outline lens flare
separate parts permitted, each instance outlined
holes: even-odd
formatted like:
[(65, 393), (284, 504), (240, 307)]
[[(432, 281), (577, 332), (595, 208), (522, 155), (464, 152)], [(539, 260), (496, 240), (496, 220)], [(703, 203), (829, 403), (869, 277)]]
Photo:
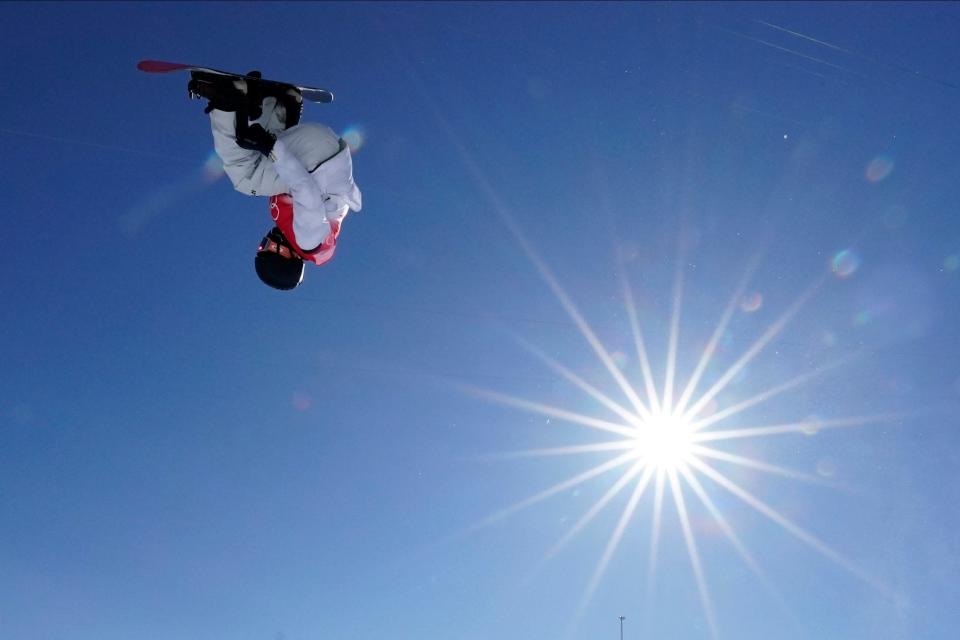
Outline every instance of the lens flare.
[(831, 262), (832, 271), (840, 278), (846, 278), (852, 275), (858, 269), (860, 262), (859, 256), (851, 249), (847, 249), (839, 252), (834, 256)]
[(894, 167), (894, 161), (888, 156), (882, 155), (875, 158), (868, 163), (865, 173), (867, 180), (872, 183), (877, 183), (882, 181), (888, 177), (892, 172)]
[(128, 210), (120, 215), (118, 222), (124, 234), (131, 237), (137, 235), (148, 223), (171, 210), (196, 194), (204, 190), (225, 175), (220, 157), (213, 150), (199, 166), (199, 170), (195, 169), (184, 175), (169, 182), (161, 182), (145, 195)]
[(291, 398), (291, 404), (298, 412), (304, 412), (310, 409), (313, 404), (313, 400), (311, 396), (304, 392), (295, 392)]
[(825, 478), (833, 477), (836, 473), (836, 465), (830, 458), (824, 458), (819, 461), (816, 466), (816, 470), (818, 475)]
[(953, 254), (946, 257), (943, 263), (944, 269), (951, 272), (956, 271), (960, 268), (960, 254)]
[(762, 307), (763, 297), (759, 292), (754, 292), (745, 296), (741, 299), (740, 308), (746, 313), (752, 313), (757, 311)]
[(345, 129), (342, 135), (343, 139), (349, 147), (352, 153), (358, 152), (364, 144), (366, 135), (364, 130), (358, 125), (351, 125)]
[(629, 362), (628, 357), (626, 354), (620, 351), (616, 351), (610, 354), (613, 361), (618, 368), (622, 370), (626, 368)]
[(215, 151), (212, 151), (203, 164), (202, 173), (204, 180), (209, 183), (214, 182), (223, 177), (225, 174), (222, 161)]
[(805, 435), (812, 436), (818, 434), (822, 427), (823, 419), (816, 414), (812, 414), (805, 419), (801, 425), (801, 432)]

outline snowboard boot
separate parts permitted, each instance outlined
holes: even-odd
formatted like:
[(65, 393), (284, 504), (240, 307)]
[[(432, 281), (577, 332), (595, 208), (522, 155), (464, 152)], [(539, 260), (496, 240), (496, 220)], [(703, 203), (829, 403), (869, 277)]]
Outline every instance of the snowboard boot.
[(188, 93), (191, 98), (200, 98), (208, 100), (208, 105), (204, 113), (208, 113), (214, 109), (227, 112), (234, 112), (248, 104), (247, 83), (242, 79), (197, 71), (193, 71), (188, 86)]
[(301, 118), (303, 109), (303, 100), (301, 92), (297, 89), (292, 87), (286, 90), (282, 95), (278, 97), (278, 101), (282, 104), (285, 110), (285, 125), (287, 129), (298, 124)]
[(258, 82), (262, 77), (261, 71), (254, 70), (247, 72), (246, 79), (239, 82), (245, 82), (250, 119), (257, 119), (261, 116), (264, 98), (272, 97), (276, 99), (278, 104), (284, 108), (284, 128), (289, 128), (299, 123), (303, 108), (303, 99), (300, 90), (295, 87), (270, 81)]
[(246, 73), (247, 79), (239, 80), (243, 85), (243, 89), (246, 94), (247, 102), (246, 101), (250, 119), (255, 120), (259, 119), (262, 113), (262, 103), (264, 97), (261, 84), (256, 81), (262, 78), (262, 73), (257, 70), (253, 70)]

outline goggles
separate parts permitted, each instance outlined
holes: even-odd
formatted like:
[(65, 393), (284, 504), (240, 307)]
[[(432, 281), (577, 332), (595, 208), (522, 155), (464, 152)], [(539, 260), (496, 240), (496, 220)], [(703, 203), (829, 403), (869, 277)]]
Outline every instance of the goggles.
[(286, 259), (299, 259), (299, 256), (294, 253), (287, 245), (279, 243), (274, 240), (269, 236), (265, 236), (258, 247), (258, 253), (267, 252), (275, 253)]

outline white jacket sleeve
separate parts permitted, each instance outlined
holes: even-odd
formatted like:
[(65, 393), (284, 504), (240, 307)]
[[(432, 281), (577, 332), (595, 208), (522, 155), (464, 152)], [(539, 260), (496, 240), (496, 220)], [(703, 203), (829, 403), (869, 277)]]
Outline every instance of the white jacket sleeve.
[(210, 112), (210, 117), (215, 149), (223, 162), (224, 170), (237, 191), (248, 195), (259, 196), (269, 196), (287, 193), (289, 189), (278, 173), (273, 163), (256, 151), (240, 148), (236, 142), (234, 113), (214, 110)]

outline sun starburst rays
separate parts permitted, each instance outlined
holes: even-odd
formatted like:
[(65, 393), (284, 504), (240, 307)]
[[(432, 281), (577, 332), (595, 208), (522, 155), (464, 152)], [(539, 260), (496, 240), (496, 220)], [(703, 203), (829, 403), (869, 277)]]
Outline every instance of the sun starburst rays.
[(621, 278), (627, 313), (641, 368), (643, 380), (648, 398), (654, 412), (659, 412), (661, 409), (655, 388), (655, 383), (644, 339), (640, 327), (632, 292), (626, 277), (621, 271)]
[[(556, 372), (624, 420), (618, 423), (506, 394), (473, 389), (477, 394), (500, 403), (598, 431), (613, 433), (623, 438), (623, 447), (608, 443), (540, 449), (520, 454), (542, 456), (570, 455), (595, 456), (605, 451), (616, 452), (614, 457), (513, 505), (481, 523), (493, 522), (621, 467), (628, 467), (550, 551), (555, 553), (577, 535), (634, 482), (634, 489), (612, 532), (585, 591), (582, 607), (593, 593), (627, 529), (646, 493), (652, 493), (649, 557), (647, 563), (648, 601), (653, 590), (662, 535), (668, 482), (674, 510), (678, 514), (704, 610), (712, 632), (716, 635), (715, 613), (709, 595), (706, 570), (698, 552), (683, 493), (684, 486), (689, 486), (746, 564), (768, 585), (761, 568), (710, 496), (710, 489), (732, 495), (820, 554), (886, 594), (893, 595), (884, 586), (839, 553), (702, 460), (706, 458), (741, 468), (799, 480), (802, 473), (705, 446), (707, 442), (728, 441), (731, 446), (746, 439), (789, 434), (811, 434), (823, 429), (857, 426), (899, 420), (903, 415), (883, 414), (760, 426), (729, 425), (720, 431), (712, 428), (812, 380), (827, 368), (799, 375), (728, 408), (706, 415), (719, 396), (781, 333), (821, 287), (828, 273), (817, 279), (705, 392), (696, 397), (697, 387), (708, 374), (708, 366), (715, 358), (719, 341), (736, 310), (736, 305), (762, 258), (763, 251), (754, 256), (704, 350), (692, 376), (687, 379), (675, 404), (673, 400), (679, 344), (679, 316), (683, 268), (676, 271), (672, 318), (662, 387), (655, 380), (630, 287), (620, 264), (627, 315), (639, 362), (644, 399), (620, 368), (516, 220), (501, 195), (436, 104), (428, 101), (440, 126), (451, 141), (469, 173), (499, 219), (556, 298), (629, 403), (628, 410), (594, 384), (588, 383), (561, 364), (544, 360)], [(638, 432), (649, 427), (659, 417), (669, 417), (690, 431), (685, 440), (690, 449), (682, 460), (673, 465), (651, 462), (636, 444)], [(768, 226), (764, 243), (766, 247), (773, 228)], [(709, 490), (700, 482), (700, 478), (710, 478)]]
[(673, 293), (673, 306), (670, 325), (662, 406), (665, 414), (672, 415), (674, 381), (676, 373), (678, 343), (679, 339), (679, 329), (684, 279), (684, 272), (679, 261), (675, 271)]
[(740, 280), (706, 346), (700, 359), (685, 388), (677, 404), (677, 411), (682, 414), (687, 406), (689, 401), (713, 357), (718, 344), (734, 315), (738, 303), (742, 298), (750, 281), (762, 258), (762, 252), (757, 252), (751, 261)]
[(693, 406), (684, 412), (684, 417), (691, 419), (697, 416), (711, 400), (715, 398), (762, 350), (782, 332), (785, 327), (816, 292), (822, 284), (825, 276), (820, 276), (817, 281), (802, 294), (747, 350), (699, 399)]
[(647, 466), (636, 485), (628, 503), (624, 509), (619, 520), (610, 537), (602, 555), (589, 581), (581, 601), (579, 609), (582, 610), (587, 604), (600, 582), (610, 561), (615, 553), (637, 506), (651, 480), (654, 470), (652, 466)]
[[(655, 587), (666, 505), (669, 501), (678, 521), (706, 622), (715, 637), (717, 624), (705, 566), (691, 520), (690, 509), (702, 506), (744, 563), (781, 605), (784, 600), (710, 494), (715, 491), (732, 495), (797, 540), (860, 579), (889, 595), (883, 584), (807, 530), (791, 520), (706, 461), (781, 478), (834, 487), (839, 485), (822, 477), (716, 447), (717, 443), (867, 425), (898, 420), (904, 415), (894, 413), (824, 419), (812, 418), (779, 424), (743, 425), (740, 419), (748, 410), (805, 385), (829, 370), (847, 363), (850, 359), (840, 360), (799, 374), (724, 408), (712, 406), (745, 367), (773, 343), (824, 283), (819, 277), (800, 295), (698, 396), (697, 387), (706, 377), (721, 338), (729, 324), (759, 262), (759, 254), (754, 256), (725, 308), (690, 376), (680, 386), (678, 360), (684, 278), (682, 268), (675, 272), (671, 314), (661, 387), (655, 379), (630, 286), (621, 270), (626, 316), (637, 354), (642, 398), (547, 266), (529, 247), (527, 253), (629, 404), (625, 406), (563, 364), (521, 339), (523, 346), (557, 374), (618, 418), (609, 420), (499, 392), (472, 388), (474, 393), (493, 401), (596, 431), (615, 434), (618, 439), (575, 445), (540, 448), (501, 455), (505, 457), (590, 456), (611, 452), (614, 456), (496, 513), (479, 524), (488, 524), (620, 468), (622, 472), (545, 553), (546, 558), (554, 558), (633, 485), (583, 592), (578, 612), (584, 611), (633, 521), (639, 520), (640, 504), (649, 493), (651, 501), (646, 589), (648, 604)], [(690, 494), (698, 498), (689, 505)]]
[(653, 592), (658, 562), (658, 553), (662, 519), (664, 487), (664, 473), (662, 469), (657, 472), (651, 528), (651, 534), (649, 550), (646, 585), (646, 592), (648, 604)]
[(667, 469), (672, 494), (679, 517), (688, 553), (703, 607), (712, 636), (717, 636), (717, 630), (713, 606), (696, 543), (690, 523), (690, 518), (686, 506), (684, 495), (677, 478), (677, 467)]

